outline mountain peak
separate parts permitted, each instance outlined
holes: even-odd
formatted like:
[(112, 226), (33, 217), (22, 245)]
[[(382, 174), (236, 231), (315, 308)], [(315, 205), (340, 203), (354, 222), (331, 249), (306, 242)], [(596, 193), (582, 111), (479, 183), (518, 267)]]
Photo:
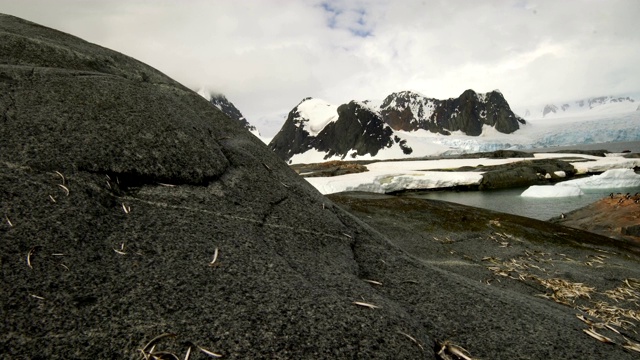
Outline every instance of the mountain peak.
[(203, 87), (198, 90), (197, 93), (206, 99), (214, 106), (224, 113), (224, 114), (233, 119), (239, 121), (241, 125), (257, 136), (260, 136), (259, 132), (256, 127), (250, 124), (243, 115), (240, 111), (232, 102), (228, 100), (224, 94), (212, 92), (207, 89)]
[(380, 106), (375, 106), (371, 101), (358, 101), (354, 100), (339, 106), (332, 105), (323, 100), (306, 98), (291, 111), (281, 130), (269, 145), (283, 159), (288, 160), (293, 156), (314, 149), (326, 154), (325, 158), (337, 155), (344, 158), (348, 154), (354, 157), (366, 155), (374, 156), (382, 149), (400, 146), (398, 153), (407, 155), (413, 151), (402, 138), (395, 135), (395, 131), (413, 131), (421, 129), (440, 134), (447, 135), (456, 130), (472, 136), (481, 135), (484, 125), (490, 126), (503, 133), (511, 133), (517, 130), (524, 120), (514, 114), (500, 92), (478, 93), (470, 89), (465, 91), (457, 98), (442, 100), (430, 98), (413, 91), (401, 91), (392, 93), (385, 98)]

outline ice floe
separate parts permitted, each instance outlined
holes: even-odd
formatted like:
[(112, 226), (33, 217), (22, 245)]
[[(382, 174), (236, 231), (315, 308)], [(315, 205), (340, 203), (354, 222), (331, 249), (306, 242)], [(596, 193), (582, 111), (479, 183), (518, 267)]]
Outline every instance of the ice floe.
[(591, 177), (565, 181), (555, 185), (559, 187), (578, 187), (582, 189), (598, 189), (640, 187), (640, 175), (636, 174), (633, 169), (610, 169), (599, 175), (589, 176)]
[(576, 186), (565, 186), (543, 185), (534, 185), (525, 190), (521, 195), (523, 197), (543, 198), (556, 197), (566, 197), (579, 196), (584, 194), (580, 188)]

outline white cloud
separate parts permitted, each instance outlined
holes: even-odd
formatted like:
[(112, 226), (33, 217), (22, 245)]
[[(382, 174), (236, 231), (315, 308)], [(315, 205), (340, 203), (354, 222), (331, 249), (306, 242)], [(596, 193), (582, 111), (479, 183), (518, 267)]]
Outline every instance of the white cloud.
[(110, 0), (97, 1), (85, 0), (0, 0), (1, 11), (67, 32), (134, 57), (155, 67), (189, 87), (205, 87), (225, 94), (266, 136), (275, 133), (287, 112), (305, 96), (319, 97), (334, 103), (383, 97), (394, 91), (410, 89), (438, 98), (454, 97), (469, 88), (483, 92), (499, 88), (513, 107), (584, 97), (640, 91), (640, 35), (635, 21), (640, 11), (640, 2), (633, 0), (578, 0), (572, 1), (530, 0), (494, 1), (354, 0), (267, 0), (261, 1), (241, 0), (185, 1), (173, 0), (140, 1)]

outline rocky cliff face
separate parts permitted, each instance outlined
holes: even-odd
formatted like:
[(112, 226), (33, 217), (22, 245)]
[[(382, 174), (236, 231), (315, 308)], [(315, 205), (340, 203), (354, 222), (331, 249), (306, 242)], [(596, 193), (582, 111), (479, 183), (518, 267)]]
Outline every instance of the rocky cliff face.
[[(273, 139), (269, 146), (278, 156), (286, 160), (290, 159), (293, 155), (302, 153), (310, 149), (326, 153), (325, 158), (336, 156), (344, 157), (368, 154), (374, 156), (382, 149), (396, 145), (402, 146), (405, 153), (413, 151), (399, 138), (393, 136), (393, 130), (385, 124), (379, 112), (364, 103), (353, 101), (335, 108), (335, 114), (327, 113), (316, 108), (311, 111), (310, 106), (315, 106), (318, 101), (307, 97), (290, 112), (281, 130)], [(313, 130), (322, 127), (317, 133)], [(312, 119), (308, 117), (320, 117), (325, 117)]]
[(466, 90), (460, 97), (444, 100), (428, 98), (413, 92), (405, 91), (389, 95), (380, 107), (383, 120), (395, 130), (409, 131), (423, 129), (447, 135), (454, 131), (460, 131), (471, 136), (477, 136), (481, 134), (483, 125), (488, 125), (503, 133), (511, 133), (519, 129), (520, 124), (525, 124), (524, 120), (512, 112), (508, 104), (500, 92), (494, 91), (484, 94), (479, 94), (471, 90)]
[(259, 137), (260, 134), (256, 127), (250, 124), (248, 121), (236, 106), (232, 102), (227, 99), (225, 95), (218, 93), (212, 93), (203, 87), (198, 90), (197, 93), (211, 103), (215, 107), (221, 111), (226, 115), (232, 119), (236, 120), (245, 128), (255, 135)]
[(251, 125), (236, 106), (223, 95), (221, 94), (211, 95), (210, 103), (219, 109), (225, 114), (231, 118), (236, 120), (240, 122), (242, 126), (252, 132), (258, 132), (255, 126)]

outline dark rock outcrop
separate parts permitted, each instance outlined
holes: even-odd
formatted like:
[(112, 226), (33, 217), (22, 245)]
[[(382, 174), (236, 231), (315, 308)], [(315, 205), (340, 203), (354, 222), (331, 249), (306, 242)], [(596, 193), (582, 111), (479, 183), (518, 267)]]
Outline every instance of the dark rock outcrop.
[(290, 111), (283, 125), (280, 130), (268, 145), (274, 152), (279, 157), (285, 160), (289, 160), (293, 155), (304, 152), (311, 148), (313, 139), (304, 127), (304, 123), (309, 120), (301, 117), (298, 107), (299, 106), (306, 101), (313, 98), (309, 97), (304, 99), (295, 107)]
[(379, 150), (392, 146), (393, 142), (392, 136), (393, 132), (391, 128), (385, 125), (378, 113), (373, 111), (357, 102), (352, 101), (347, 104), (340, 105), (337, 110), (339, 117), (337, 121), (330, 123), (319, 133), (315, 140), (314, 146), (317, 150), (327, 152), (327, 156), (340, 155), (343, 159), (347, 154), (356, 155), (362, 155), (369, 154), (374, 157)]
[(467, 135), (476, 136), (481, 135), (483, 125), (488, 125), (503, 133), (511, 133), (519, 129), (520, 124), (526, 124), (524, 120), (512, 112), (508, 104), (500, 92), (494, 91), (484, 94), (478, 94), (472, 90), (466, 90), (457, 98), (442, 100), (427, 98), (414, 92), (406, 91), (391, 94), (383, 102), (381, 106), (381, 113), (384, 121), (395, 130), (411, 131), (421, 129), (449, 135), (451, 131), (461, 131)]
[[(394, 329), (409, 333), (422, 344), (432, 343), (426, 325), (392, 300), (393, 294), (383, 294), (364, 281), (380, 263), (371, 260), (384, 253), (390, 270), (410, 259), (378, 234), (330, 203), (280, 160), (261, 141), (194, 92), (136, 60), (69, 35), (10, 16), (0, 15), (0, 267), (0, 310), (0, 353), (6, 359), (142, 359), (139, 349), (149, 352), (148, 342), (160, 334), (174, 333), (157, 341), (154, 351), (171, 351), (182, 358), (191, 342), (229, 358), (419, 358), (426, 353)], [(370, 309), (353, 303), (364, 300), (381, 308)], [(206, 358), (193, 347), (192, 359)]]
[(257, 131), (256, 127), (250, 124), (237, 107), (222, 94), (211, 95), (210, 103), (219, 109), (230, 118), (235, 119), (241, 123), (241, 125), (250, 131), (255, 132)]
[[(479, 186), (479, 190), (502, 189), (508, 188), (523, 187), (551, 182), (555, 182), (573, 177), (576, 173), (575, 168), (569, 163), (565, 161), (556, 159), (539, 159), (537, 160), (528, 160), (496, 166), (477, 169), (483, 171), (482, 179)], [(564, 176), (560, 177), (555, 173), (563, 172)]]

